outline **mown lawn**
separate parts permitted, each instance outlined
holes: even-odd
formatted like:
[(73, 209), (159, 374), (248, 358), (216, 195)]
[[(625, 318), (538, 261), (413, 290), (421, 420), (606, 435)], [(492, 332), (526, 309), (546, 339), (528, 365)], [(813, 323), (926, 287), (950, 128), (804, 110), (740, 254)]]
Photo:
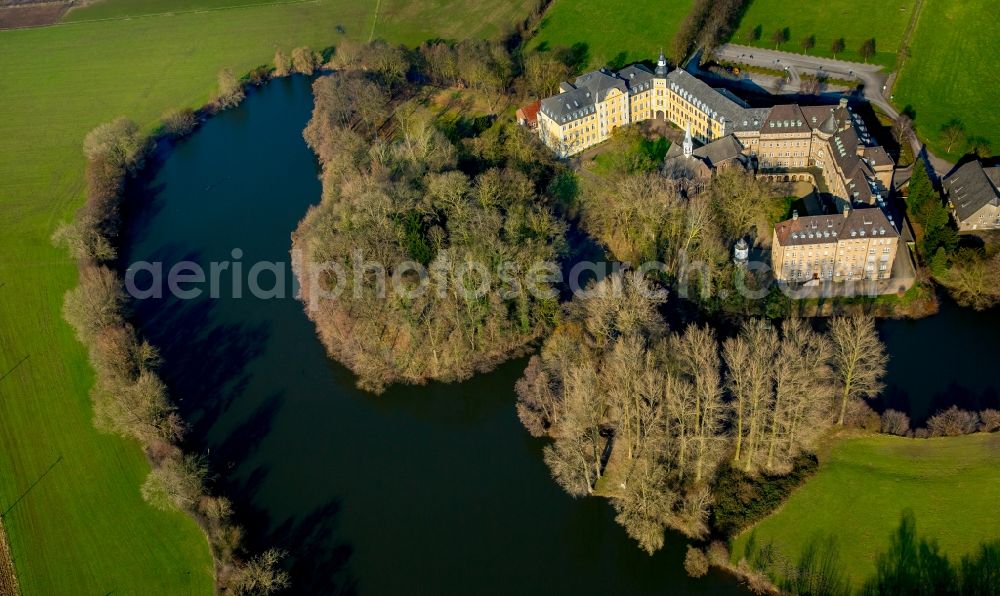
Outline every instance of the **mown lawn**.
[(578, 43), (586, 44), (588, 66), (592, 68), (602, 67), (612, 61), (625, 64), (646, 60), (655, 61), (661, 49), (669, 51), (671, 37), (691, 8), (693, 0), (668, 0), (664, 1), (644, 0), (627, 3), (608, 2), (604, 0), (554, 0), (543, 19), (539, 32), (532, 40), (528, 47), (544, 49), (568, 48)]
[[(844, 38), (846, 50), (836, 58), (860, 62), (859, 49), (864, 40), (875, 37), (877, 54), (871, 61), (889, 67), (893, 65), (914, 7), (915, 0), (882, 0), (875, 2), (868, 0), (803, 0), (793, 3), (782, 0), (752, 0), (731, 42), (772, 49), (776, 46), (771, 40), (776, 30), (787, 28), (789, 41), (779, 45), (777, 49), (804, 54), (801, 42), (804, 38), (815, 35), (815, 47), (809, 50), (809, 54), (832, 57), (831, 47), (835, 39)], [(755, 40), (752, 33), (760, 26), (760, 38)]]
[(1000, 86), (1000, 76), (994, 60), (1000, 50), (1000, 38), (996, 31), (997, 3), (993, 0), (926, 0), (912, 42), (911, 55), (905, 62), (894, 89), (894, 103), (900, 110), (909, 106), (915, 113), (915, 123), (920, 137), (938, 155), (955, 160), (966, 151), (965, 143), (957, 144), (950, 153), (940, 137), (941, 126), (953, 118), (960, 120), (969, 133), (984, 137), (990, 141), (993, 155), (1000, 151), (1000, 112), (996, 108), (996, 94)]
[(1000, 500), (1000, 433), (922, 440), (876, 435), (841, 438), (821, 460), (820, 470), (790, 497), (781, 509), (738, 537), (733, 544), (734, 561), (740, 559), (752, 530), (758, 546), (772, 542), (780, 555), (794, 562), (807, 543), (818, 534), (836, 536), (844, 569), (856, 588), (875, 571), (874, 556), (889, 546), (889, 536), (898, 525), (902, 511), (910, 507), (915, 514), (918, 534), (937, 540), (943, 551), (956, 562), (961, 555), (972, 552), (981, 542), (1000, 537), (1000, 516), (995, 515), (996, 505)]
[[(0, 32), (0, 88), (4, 112), (0, 122), (0, 324), (0, 506), (24, 594), (209, 594), (213, 591), (211, 561), (205, 539), (195, 523), (180, 514), (160, 513), (142, 502), (138, 489), (149, 468), (137, 445), (93, 430), (88, 393), (92, 379), (84, 353), (60, 315), (63, 293), (76, 283), (75, 265), (48, 241), (57, 222), (70, 218), (83, 199), (83, 158), (80, 147), (86, 132), (98, 124), (123, 114), (150, 127), (168, 107), (201, 105), (210, 98), (220, 67), (240, 72), (270, 61), (277, 46), (287, 51), (304, 43), (320, 49), (338, 43), (337, 24), (352, 36), (366, 40), (373, 22), (375, 1), (321, 0), (313, 1), (63, 24), (44, 28)], [(436, 0), (428, 0), (430, 9), (415, 22), (386, 21), (384, 30), (395, 42), (420, 43), (430, 30), (473, 36), (500, 30), (514, 9), (484, 11), (485, 0), (468, 0), (470, 18)], [(222, 4), (213, 0), (182, 0), (177, 3), (147, 1), (145, 5), (196, 7)]]

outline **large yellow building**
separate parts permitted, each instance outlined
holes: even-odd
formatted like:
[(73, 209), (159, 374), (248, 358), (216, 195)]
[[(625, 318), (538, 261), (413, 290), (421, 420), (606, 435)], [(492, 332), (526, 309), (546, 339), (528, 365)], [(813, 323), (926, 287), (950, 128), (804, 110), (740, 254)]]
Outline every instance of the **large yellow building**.
[[(850, 108), (846, 99), (833, 106), (804, 106), (789, 104), (754, 109), (726, 89), (716, 89), (681, 69), (669, 71), (662, 53), (654, 72), (639, 64), (614, 72), (604, 69), (584, 74), (573, 83), (562, 83), (561, 94), (542, 100), (537, 122), (542, 141), (562, 157), (574, 155), (607, 139), (619, 126), (654, 118), (668, 121), (687, 131), (683, 152), (672, 146), (664, 166), (665, 175), (707, 175), (718, 166), (738, 162), (757, 172), (794, 179), (812, 174), (822, 178), (835, 203), (837, 214), (794, 217), (775, 226), (771, 254), (772, 266), (777, 279), (795, 282), (885, 280), (890, 278), (899, 240), (897, 224), (885, 208), (895, 163), (873, 139), (861, 117)], [(693, 140), (704, 146), (693, 150)]]
[(665, 119), (682, 129), (688, 130), (695, 141), (706, 145), (731, 135), (738, 143), (741, 151), (758, 171), (771, 173), (810, 168), (818, 169), (840, 209), (854, 205), (883, 206), (891, 181), (894, 163), (869, 134), (862, 119), (848, 107), (846, 100), (835, 106), (802, 106), (790, 104), (754, 109), (726, 89), (716, 89), (681, 69), (669, 71), (662, 53), (654, 72), (639, 63), (614, 72), (604, 69), (583, 74), (572, 83), (562, 83), (560, 94), (542, 100), (538, 118), (538, 131), (543, 142), (562, 157), (574, 155), (607, 139), (619, 126), (650, 119)]
[(795, 215), (789, 220), (776, 224), (772, 241), (772, 266), (776, 279), (795, 282), (884, 280), (890, 278), (898, 246), (899, 234), (880, 208), (847, 209), (841, 214), (799, 217)]
[(562, 82), (559, 94), (542, 100), (538, 118), (539, 133), (544, 143), (563, 157), (576, 154), (607, 139), (618, 127), (652, 118), (667, 119), (683, 128), (687, 127), (696, 140), (706, 143), (734, 132), (735, 119), (746, 106), (739, 99), (725, 91), (715, 90), (683, 70), (668, 71), (665, 57), (661, 54), (654, 72), (640, 64), (631, 65), (616, 72), (604, 69), (583, 74), (572, 83)]

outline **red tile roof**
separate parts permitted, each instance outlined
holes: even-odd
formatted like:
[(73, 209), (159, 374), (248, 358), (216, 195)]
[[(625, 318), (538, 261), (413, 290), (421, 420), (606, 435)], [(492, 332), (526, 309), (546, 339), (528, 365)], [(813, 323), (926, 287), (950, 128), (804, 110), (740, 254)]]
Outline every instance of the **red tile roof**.
[(523, 118), (528, 124), (535, 124), (537, 120), (537, 115), (541, 105), (541, 101), (539, 100), (521, 107), (517, 111), (517, 116), (519, 120)]

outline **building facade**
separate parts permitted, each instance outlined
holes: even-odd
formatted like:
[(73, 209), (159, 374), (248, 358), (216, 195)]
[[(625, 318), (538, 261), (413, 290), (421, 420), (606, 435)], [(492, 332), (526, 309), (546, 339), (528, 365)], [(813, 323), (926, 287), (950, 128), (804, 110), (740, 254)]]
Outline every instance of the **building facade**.
[(790, 282), (883, 280), (890, 278), (898, 246), (899, 234), (880, 208), (848, 209), (839, 214), (800, 217), (793, 214), (793, 218), (775, 225), (772, 241), (772, 266), (776, 279)]
[(943, 188), (947, 196), (952, 215), (960, 231), (969, 232), (980, 230), (1000, 229), (1000, 166), (996, 166), (984, 168), (979, 161), (970, 161), (960, 167), (944, 179)]
[(819, 170), (839, 210), (856, 205), (883, 206), (890, 187), (894, 163), (870, 135), (862, 119), (843, 100), (837, 106), (800, 106), (796, 104), (779, 105), (768, 108), (753, 108), (726, 89), (716, 89), (681, 69), (669, 70), (662, 53), (653, 72), (639, 63), (614, 72), (604, 69), (583, 74), (572, 83), (562, 83), (560, 94), (542, 100), (538, 116), (538, 129), (542, 141), (562, 157), (574, 155), (604, 141), (620, 126), (655, 118), (664, 119), (689, 132), (693, 139), (704, 145), (730, 137), (758, 171), (771, 173), (810, 168)]

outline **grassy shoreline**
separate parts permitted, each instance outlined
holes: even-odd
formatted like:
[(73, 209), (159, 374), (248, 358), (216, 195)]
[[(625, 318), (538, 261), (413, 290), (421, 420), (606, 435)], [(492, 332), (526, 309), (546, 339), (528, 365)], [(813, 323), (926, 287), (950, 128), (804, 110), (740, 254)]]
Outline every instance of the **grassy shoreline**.
[(917, 439), (854, 432), (834, 439), (820, 454), (820, 469), (775, 512), (734, 539), (732, 551), (734, 560), (740, 559), (752, 532), (758, 545), (773, 543), (780, 557), (793, 561), (815, 535), (834, 535), (840, 546), (840, 559), (852, 585), (856, 588), (875, 571), (872, 554), (887, 549), (890, 534), (898, 525), (902, 511), (909, 508), (914, 511), (921, 534), (935, 538), (945, 553), (954, 560), (975, 550), (981, 542), (1000, 536), (1000, 518), (984, 516), (1000, 496), (1000, 468), (995, 467), (996, 455), (1000, 449), (1000, 434), (979, 433), (957, 437)]

